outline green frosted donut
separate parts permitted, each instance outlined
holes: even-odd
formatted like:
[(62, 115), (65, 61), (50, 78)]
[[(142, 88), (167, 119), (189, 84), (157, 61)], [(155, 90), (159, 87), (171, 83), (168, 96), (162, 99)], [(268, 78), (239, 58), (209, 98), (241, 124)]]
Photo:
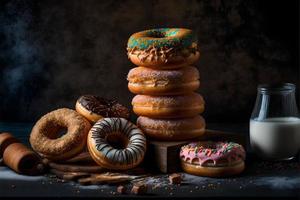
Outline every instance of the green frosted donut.
[(134, 34), (129, 38), (128, 43), (128, 48), (130, 49), (135, 48), (143, 50), (153, 46), (156, 48), (164, 48), (162, 47), (169, 48), (186, 48), (190, 47), (193, 43), (197, 43), (197, 38), (195, 34), (194, 34), (192, 30), (181, 28), (161, 28), (157, 29), (154, 29), (142, 31)]

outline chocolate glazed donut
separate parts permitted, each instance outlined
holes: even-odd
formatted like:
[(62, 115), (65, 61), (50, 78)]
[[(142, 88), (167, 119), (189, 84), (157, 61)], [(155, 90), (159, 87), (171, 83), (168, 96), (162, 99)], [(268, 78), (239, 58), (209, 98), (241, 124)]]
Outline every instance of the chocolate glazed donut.
[(97, 122), (99, 119), (107, 117), (114, 117), (129, 118), (130, 113), (128, 109), (124, 106), (119, 103), (115, 100), (111, 100), (103, 98), (98, 96), (92, 95), (83, 95), (77, 100), (76, 105), (76, 111), (93, 123)]
[(123, 118), (104, 118), (95, 123), (88, 135), (88, 148), (93, 159), (101, 166), (105, 168), (116, 170), (125, 170), (133, 168), (139, 164), (143, 159), (145, 154), (146, 148), (146, 139), (144, 135), (139, 128), (132, 123)]

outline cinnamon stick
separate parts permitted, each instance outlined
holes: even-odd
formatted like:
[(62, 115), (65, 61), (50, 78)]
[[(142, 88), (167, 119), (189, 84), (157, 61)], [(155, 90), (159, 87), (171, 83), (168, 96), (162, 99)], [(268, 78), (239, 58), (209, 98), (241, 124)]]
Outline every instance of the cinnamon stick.
[(20, 141), (14, 137), (11, 133), (5, 132), (4, 132), (0, 134), (0, 157), (2, 157), (5, 149), (11, 144), (14, 143), (18, 142), (19, 144), (20, 142)]
[(98, 165), (84, 165), (66, 164), (61, 164), (52, 162), (48, 162), (48, 166), (51, 168), (61, 171), (66, 172), (78, 172), (95, 173), (100, 173), (106, 171), (108, 171), (107, 170), (103, 168)]
[(54, 174), (58, 177), (64, 180), (68, 181), (72, 181), (76, 180), (80, 178), (88, 177), (92, 174), (88, 173), (80, 172), (65, 172), (54, 169), (51, 169), (50, 172)]
[(82, 185), (90, 185), (109, 184), (118, 184), (127, 182), (141, 177), (142, 176), (133, 176), (125, 174), (106, 172), (108, 173), (96, 174), (91, 174), (91, 176), (86, 178), (82, 178), (78, 179), (78, 182)]
[(90, 185), (107, 184), (117, 184), (127, 182), (131, 180), (132, 179), (128, 176), (113, 176), (102, 174), (98, 175), (92, 175), (91, 177), (78, 179), (78, 182), (82, 185)]
[(95, 162), (92, 158), (89, 152), (83, 152), (78, 155), (68, 160), (61, 162), (60, 163), (68, 164), (81, 163), (95, 163)]
[(3, 159), (5, 164), (16, 172), (21, 174), (32, 175), (36, 175), (40, 174), (44, 171), (44, 167), (38, 155), (32, 151), (24, 145), (20, 143), (13, 143), (6, 147), (3, 154)]

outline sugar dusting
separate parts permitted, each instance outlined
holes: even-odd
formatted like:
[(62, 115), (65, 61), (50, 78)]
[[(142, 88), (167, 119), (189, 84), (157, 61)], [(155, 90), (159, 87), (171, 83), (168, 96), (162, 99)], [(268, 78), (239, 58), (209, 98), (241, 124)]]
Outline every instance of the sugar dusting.
[(151, 176), (144, 179), (143, 182), (144, 184), (149, 185), (155, 188), (158, 187), (164, 187), (169, 185), (169, 183), (167, 177), (169, 176), (165, 175), (163, 176)]
[(275, 189), (292, 189), (299, 188), (300, 190), (300, 177), (291, 177), (283, 176), (280, 176), (276, 177), (262, 177), (257, 179), (255, 183), (256, 185), (261, 186), (268, 186)]
[(197, 185), (201, 183), (201, 184), (209, 182), (214, 180), (216, 180), (208, 177), (206, 177), (196, 176), (188, 174), (185, 174), (183, 177), (183, 182), (186, 183)]

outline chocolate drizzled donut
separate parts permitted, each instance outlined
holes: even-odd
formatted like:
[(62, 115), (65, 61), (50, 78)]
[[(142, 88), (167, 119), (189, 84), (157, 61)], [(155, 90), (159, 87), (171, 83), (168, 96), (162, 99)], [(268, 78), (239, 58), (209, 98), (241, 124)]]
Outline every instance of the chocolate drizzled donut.
[[(138, 128), (132, 123), (123, 118), (104, 118), (95, 123), (90, 132), (88, 136), (88, 147), (92, 157), (98, 164), (104, 167), (117, 170), (122, 169), (129, 169), (134, 167), (138, 165), (143, 159), (146, 149), (146, 139), (144, 135), (139, 128)], [(123, 146), (119, 147), (116, 147), (110, 143), (108, 138), (112, 136), (112, 135), (116, 135), (115, 139), (122, 144), (123, 141)]]
[(102, 116), (105, 117), (116, 117), (129, 118), (129, 110), (124, 106), (120, 104), (115, 100), (111, 100), (103, 98), (98, 96), (92, 95), (83, 95), (78, 99), (78, 103), (83, 106), (83, 107), (89, 111)]

